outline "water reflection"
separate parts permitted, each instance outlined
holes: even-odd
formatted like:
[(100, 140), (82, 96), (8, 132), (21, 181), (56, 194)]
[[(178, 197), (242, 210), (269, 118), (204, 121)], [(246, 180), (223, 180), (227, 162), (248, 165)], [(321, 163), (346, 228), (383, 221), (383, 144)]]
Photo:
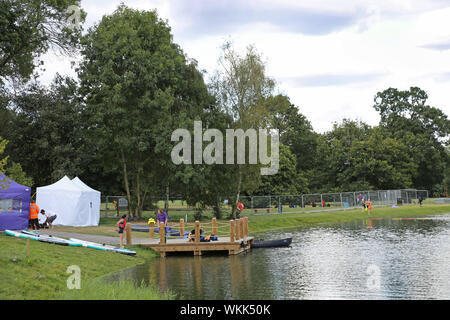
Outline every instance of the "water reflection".
[[(179, 298), (190, 299), (387, 299), (450, 299), (450, 215), (442, 218), (438, 217), (424, 220), (384, 220), (369, 218), (365, 220), (339, 226), (314, 228), (287, 232), (270, 233), (258, 235), (267, 239), (293, 237), (292, 248), (255, 249), (247, 254), (232, 256), (169, 257), (155, 260), (145, 265), (122, 272), (119, 277), (131, 276), (137, 280), (155, 285), (163, 291), (170, 289), (176, 293)], [(368, 285), (373, 280), (376, 285)]]

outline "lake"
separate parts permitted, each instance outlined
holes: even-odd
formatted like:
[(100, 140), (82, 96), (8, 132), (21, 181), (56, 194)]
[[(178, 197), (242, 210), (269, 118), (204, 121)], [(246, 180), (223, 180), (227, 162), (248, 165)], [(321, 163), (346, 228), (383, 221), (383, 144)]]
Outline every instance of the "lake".
[(255, 249), (248, 253), (235, 256), (168, 256), (131, 269), (125, 270), (113, 276), (114, 280), (131, 276), (139, 282), (143, 281), (159, 288), (163, 291), (169, 289), (182, 299), (217, 299), (221, 300), (238, 299), (273, 299), (277, 300), (296, 299), (450, 299), (450, 214), (427, 218), (407, 220), (403, 219), (366, 220), (338, 225), (275, 232), (255, 235), (257, 238), (274, 239), (293, 237), (292, 245), (288, 248), (277, 248)]

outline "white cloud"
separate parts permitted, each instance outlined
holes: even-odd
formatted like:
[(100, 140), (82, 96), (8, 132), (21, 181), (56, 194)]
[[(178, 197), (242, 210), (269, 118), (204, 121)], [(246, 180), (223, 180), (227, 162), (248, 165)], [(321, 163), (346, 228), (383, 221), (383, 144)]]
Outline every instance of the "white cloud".
[[(198, 60), (200, 68), (211, 72), (216, 68), (221, 46), (230, 37), (240, 49), (253, 43), (267, 60), (267, 73), (279, 82), (279, 89), (290, 97), (312, 123), (315, 130), (322, 132), (331, 129), (333, 121), (340, 121), (345, 117), (361, 120), (375, 126), (379, 119), (373, 107), (373, 98), (377, 92), (392, 87), (404, 90), (417, 85), (429, 93), (429, 104), (438, 107), (449, 115), (450, 111), (448, 92), (450, 50), (444, 50), (450, 42), (450, 5), (447, 1), (396, 0), (382, 0), (376, 1), (366, 0), (342, 2), (337, 0), (313, 1), (264, 0), (238, 1), (161, 0), (145, 1), (123, 1), (132, 8), (149, 10), (156, 8), (161, 18), (167, 19), (173, 31), (174, 39), (190, 57)], [(111, 14), (121, 1), (90, 0), (82, 2), (82, 6), (88, 12), (87, 25), (100, 21), (102, 14)], [(47, 71), (43, 76), (46, 80), (51, 79), (54, 72), (74, 74), (67, 60), (55, 60), (47, 54)]]

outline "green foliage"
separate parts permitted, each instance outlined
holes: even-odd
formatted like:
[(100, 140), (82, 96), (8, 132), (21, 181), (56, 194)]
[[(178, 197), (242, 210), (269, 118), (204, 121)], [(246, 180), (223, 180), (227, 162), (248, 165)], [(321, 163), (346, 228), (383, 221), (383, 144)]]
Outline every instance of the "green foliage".
[(33, 180), (30, 176), (29, 178), (24, 171), (19, 163), (12, 162), (8, 169), (6, 171), (8, 177), (18, 183), (27, 186), (32, 186), (33, 184)]
[(122, 5), (112, 14), (103, 17), (100, 23), (91, 28), (82, 40), (83, 48), (82, 52), (84, 59), (78, 71), (81, 82), (81, 92), (86, 98), (86, 106), (91, 128), (95, 128), (90, 133), (103, 148), (113, 156), (112, 160), (120, 171), (131, 209), (130, 215), (139, 216), (146, 198), (159, 187), (174, 186), (186, 174), (185, 180), (189, 180), (189, 168), (178, 167), (171, 162), (170, 152), (173, 146), (170, 137), (175, 128), (192, 128), (192, 121), (208, 109), (211, 101), (201, 74), (196, 68), (196, 62), (186, 58), (179, 46), (172, 42), (172, 36), (168, 24), (157, 16), (156, 11), (144, 11), (134, 10)]
[(309, 191), (307, 187), (307, 180), (302, 173), (297, 171), (296, 159), (289, 147), (288, 147), (280, 143), (279, 158), (279, 169), (277, 174), (262, 177), (262, 182), (255, 193), (262, 195), (278, 195), (295, 194), (308, 193)]
[(417, 167), (410, 156), (407, 147), (398, 140), (383, 136), (381, 128), (372, 128), (364, 123), (344, 119), (341, 124), (334, 124), (334, 128), (319, 140), (320, 166), (314, 170), (316, 179), (326, 187), (319, 191), (328, 192), (333, 189), (337, 191), (395, 189), (413, 187), (412, 183)]
[(107, 282), (101, 279), (89, 280), (78, 290), (66, 290), (61, 293), (61, 295), (56, 297), (59, 300), (170, 300), (174, 299), (174, 295), (170, 292), (162, 293), (155, 287), (150, 287), (143, 282), (136, 284), (131, 280), (122, 280), (115, 282)]
[[(37, 65), (43, 64), (44, 62), (36, 60), (51, 47), (56, 48), (65, 53), (73, 52), (77, 44), (81, 30), (76, 28), (69, 28), (67, 21), (71, 13), (65, 11), (72, 5), (80, 6), (80, 0), (35, 0), (31, 1), (9, 0), (1, 0), (0, 6), (0, 87), (4, 84), (5, 80), (15, 78), (28, 79), (33, 72)], [(86, 14), (80, 9), (80, 24), (84, 21)]]
[[(5, 168), (7, 161), (8, 157), (2, 158), (2, 154), (3, 154), (7, 143), (8, 142), (0, 137), (0, 173), (4, 173)], [(2, 189), (6, 188), (6, 183), (5, 185), (6, 179), (4, 178), (2, 179), (0, 179), (0, 189)]]
[(450, 128), (450, 121), (447, 116), (441, 110), (426, 104), (428, 97), (427, 93), (422, 89), (415, 87), (411, 87), (410, 90), (402, 91), (392, 88), (379, 92), (375, 97), (375, 102), (374, 107), (380, 114), (381, 118), (380, 125), (383, 129), (385, 135), (399, 140), (402, 144), (406, 146), (409, 154), (417, 166), (417, 172), (413, 178), (413, 184), (418, 188), (433, 190), (443, 181), (445, 169), (448, 162), (448, 154), (445, 150), (445, 145), (449, 142)]
[(81, 115), (82, 109), (76, 93), (77, 85), (74, 80), (57, 76), (49, 88), (33, 83), (24, 90), (13, 99), (13, 106), (14, 116), (5, 133), (7, 138), (12, 141), (7, 147), (7, 152), (13, 162), (20, 163), (24, 171), (32, 177), (34, 182), (39, 186), (52, 183), (66, 175), (72, 176), (79, 175), (82, 171), (81, 166), (86, 163), (92, 153), (92, 148), (85, 144), (83, 137), (84, 126)]

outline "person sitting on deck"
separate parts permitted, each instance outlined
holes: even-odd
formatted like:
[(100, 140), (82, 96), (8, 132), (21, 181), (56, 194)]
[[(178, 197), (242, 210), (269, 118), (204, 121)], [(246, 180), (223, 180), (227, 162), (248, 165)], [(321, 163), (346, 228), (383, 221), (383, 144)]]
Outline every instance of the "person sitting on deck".
[[(190, 231), (189, 236), (189, 240), (190, 242), (194, 242), (195, 240), (195, 229), (194, 229)], [(199, 229), (200, 237), (201, 238), (203, 233), (203, 229)]]

